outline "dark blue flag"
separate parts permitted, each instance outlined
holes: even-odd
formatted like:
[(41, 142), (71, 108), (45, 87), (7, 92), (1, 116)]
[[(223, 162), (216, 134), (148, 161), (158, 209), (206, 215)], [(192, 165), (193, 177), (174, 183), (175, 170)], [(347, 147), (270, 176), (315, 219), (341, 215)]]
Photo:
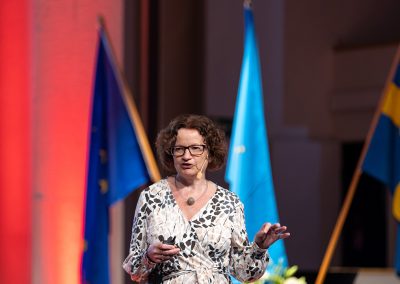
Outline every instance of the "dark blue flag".
[(143, 154), (141, 141), (144, 137), (137, 134), (142, 128), (140, 123), (139, 128), (132, 115), (132, 103), (126, 93), (126, 89), (115, 63), (114, 57), (104, 29), (100, 28), (94, 90), (92, 105), (92, 113), (90, 129), (90, 140), (88, 161), (84, 236), (85, 240), (82, 264), (82, 283), (99, 284), (110, 284), (108, 243), (109, 225), (109, 207), (114, 203), (124, 198), (133, 191), (150, 180), (150, 175), (146, 166), (148, 158)]

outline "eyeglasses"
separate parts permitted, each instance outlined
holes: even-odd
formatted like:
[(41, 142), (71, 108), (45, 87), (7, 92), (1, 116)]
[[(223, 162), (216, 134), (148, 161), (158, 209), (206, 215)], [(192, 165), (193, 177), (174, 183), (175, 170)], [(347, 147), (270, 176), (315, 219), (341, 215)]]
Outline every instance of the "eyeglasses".
[(186, 151), (187, 148), (192, 156), (197, 156), (202, 155), (206, 147), (206, 145), (191, 145), (186, 147), (184, 146), (176, 146), (171, 148), (170, 150), (170, 154), (176, 157), (179, 157), (184, 155)]

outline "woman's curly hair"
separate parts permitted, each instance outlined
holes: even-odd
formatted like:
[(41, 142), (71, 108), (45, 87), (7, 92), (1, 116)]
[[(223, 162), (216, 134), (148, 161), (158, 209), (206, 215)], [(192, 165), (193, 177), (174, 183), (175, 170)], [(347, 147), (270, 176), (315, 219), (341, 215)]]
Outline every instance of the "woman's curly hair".
[(170, 152), (171, 148), (175, 146), (178, 130), (182, 128), (191, 129), (196, 129), (204, 139), (209, 153), (209, 160), (208, 169), (212, 171), (220, 169), (225, 164), (227, 153), (227, 146), (225, 134), (212, 120), (205, 116), (199, 115), (188, 114), (184, 115), (181, 115), (172, 120), (167, 127), (160, 131), (157, 137), (156, 144), (157, 152), (159, 160), (163, 168), (170, 173), (174, 173), (175, 171), (173, 157)]

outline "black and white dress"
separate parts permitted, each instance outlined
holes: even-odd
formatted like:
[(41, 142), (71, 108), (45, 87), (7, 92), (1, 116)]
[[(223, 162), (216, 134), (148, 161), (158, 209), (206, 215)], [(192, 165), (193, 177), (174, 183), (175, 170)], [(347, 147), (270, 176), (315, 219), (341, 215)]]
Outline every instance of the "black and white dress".
[[(241, 281), (254, 281), (263, 275), (269, 260), (268, 251), (260, 248), (254, 243), (249, 243), (244, 222), (243, 204), (235, 194), (219, 186), (213, 196), (191, 220), (186, 219), (174, 198), (167, 180), (163, 179), (143, 191), (139, 198), (133, 224), (129, 255), (123, 263), (123, 267), (131, 276), (134, 281), (145, 282), (153, 269), (162, 275), (162, 283), (170, 284), (179, 283), (231, 283), (229, 274)], [(163, 242), (173, 240), (176, 246), (180, 248), (179, 254), (155, 267), (148, 262), (144, 256), (149, 245), (155, 242)]]

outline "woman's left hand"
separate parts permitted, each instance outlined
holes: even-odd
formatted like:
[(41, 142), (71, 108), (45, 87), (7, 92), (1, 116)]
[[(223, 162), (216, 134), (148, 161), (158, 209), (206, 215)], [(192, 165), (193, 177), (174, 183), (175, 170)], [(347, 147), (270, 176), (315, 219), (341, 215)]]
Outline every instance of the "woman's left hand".
[(269, 223), (264, 223), (260, 230), (257, 233), (255, 237), (255, 241), (260, 248), (265, 249), (269, 248), (274, 242), (280, 239), (284, 239), (289, 237), (290, 233), (286, 231), (287, 227), (286, 226), (282, 226), (278, 223), (273, 224), (273, 225)]

